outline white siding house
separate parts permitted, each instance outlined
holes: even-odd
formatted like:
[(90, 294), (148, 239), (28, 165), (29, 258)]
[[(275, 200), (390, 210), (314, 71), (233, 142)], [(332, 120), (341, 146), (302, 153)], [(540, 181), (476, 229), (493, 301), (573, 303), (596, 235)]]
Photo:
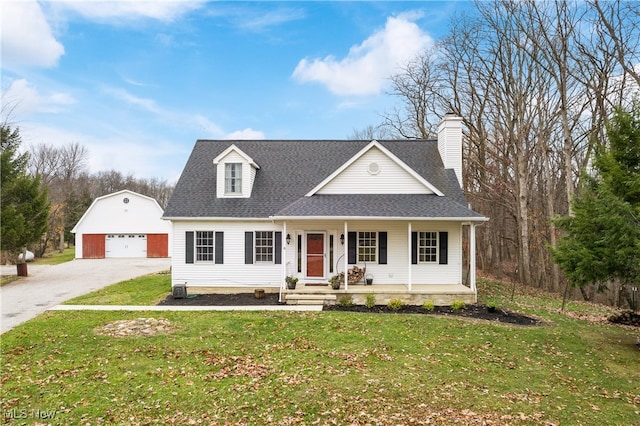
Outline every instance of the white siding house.
[[(417, 295), (445, 301), (455, 297), (475, 302), (475, 226), (487, 220), (467, 205), (461, 188), (462, 154), (461, 118), (447, 115), (440, 126), (438, 140), (336, 141), (319, 140), (251, 141), (198, 141), (177, 184), (164, 216), (173, 223), (172, 285), (193, 292), (240, 291), (261, 288), (282, 292), (284, 301), (293, 294), (331, 291), (327, 285), (333, 277), (340, 276), (340, 291), (350, 293), (375, 292), (406, 295), (414, 303), (421, 303)], [(365, 269), (365, 276), (350, 280), (348, 272), (356, 267)], [(295, 290), (285, 288), (285, 276), (299, 279)], [(454, 296), (437, 298), (434, 293)]]
[(72, 230), (75, 235), (75, 258), (142, 257), (169, 257), (171, 252), (171, 238), (172, 226), (170, 222), (162, 219), (163, 211), (157, 201), (152, 198), (127, 190), (124, 190), (96, 198)]

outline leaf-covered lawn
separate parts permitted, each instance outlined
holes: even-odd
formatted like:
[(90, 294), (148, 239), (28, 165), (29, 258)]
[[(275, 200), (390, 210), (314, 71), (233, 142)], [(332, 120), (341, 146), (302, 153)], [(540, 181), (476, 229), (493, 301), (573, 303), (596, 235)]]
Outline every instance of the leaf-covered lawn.
[[(55, 411), (54, 424), (308, 424), (352, 424), (393, 425), (402, 424), (623, 425), (640, 424), (640, 352), (636, 346), (639, 331), (593, 323), (553, 313), (543, 313), (549, 324), (539, 327), (517, 327), (483, 322), (422, 315), (384, 315), (335, 312), (296, 313), (274, 312), (147, 312), (144, 316), (168, 319), (172, 326), (167, 332), (144, 337), (113, 337), (99, 333), (106, 324), (143, 315), (138, 312), (49, 312), (2, 335), (2, 411), (7, 423), (35, 423), (37, 413)], [(27, 413), (27, 419), (10, 418), (15, 414)]]

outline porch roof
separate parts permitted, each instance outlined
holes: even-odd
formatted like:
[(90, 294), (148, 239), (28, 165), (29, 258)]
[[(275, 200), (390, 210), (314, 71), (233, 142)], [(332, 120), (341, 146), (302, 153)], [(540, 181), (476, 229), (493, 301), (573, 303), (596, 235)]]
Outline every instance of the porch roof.
[(272, 218), (277, 219), (283, 219), (313, 217), (345, 218), (352, 217), (432, 219), (482, 221), (487, 220), (484, 216), (449, 198), (432, 194), (337, 194), (333, 195), (317, 194), (312, 196), (300, 198), (291, 204), (277, 212)]

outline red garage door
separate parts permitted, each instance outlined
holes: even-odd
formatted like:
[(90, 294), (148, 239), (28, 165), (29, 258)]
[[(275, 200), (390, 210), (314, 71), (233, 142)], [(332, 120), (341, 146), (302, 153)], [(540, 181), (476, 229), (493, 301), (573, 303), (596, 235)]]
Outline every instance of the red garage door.
[(168, 234), (147, 234), (147, 258), (164, 258), (168, 257)]
[(105, 234), (83, 234), (82, 239), (82, 245), (83, 258), (105, 258)]

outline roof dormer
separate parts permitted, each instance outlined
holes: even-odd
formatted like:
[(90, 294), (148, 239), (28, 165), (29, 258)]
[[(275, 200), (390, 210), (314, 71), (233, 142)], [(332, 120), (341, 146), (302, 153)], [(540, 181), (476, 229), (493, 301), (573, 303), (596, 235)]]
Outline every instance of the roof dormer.
[(232, 144), (212, 161), (216, 168), (216, 198), (250, 198), (256, 173), (259, 167), (252, 158), (242, 151), (236, 145)]

